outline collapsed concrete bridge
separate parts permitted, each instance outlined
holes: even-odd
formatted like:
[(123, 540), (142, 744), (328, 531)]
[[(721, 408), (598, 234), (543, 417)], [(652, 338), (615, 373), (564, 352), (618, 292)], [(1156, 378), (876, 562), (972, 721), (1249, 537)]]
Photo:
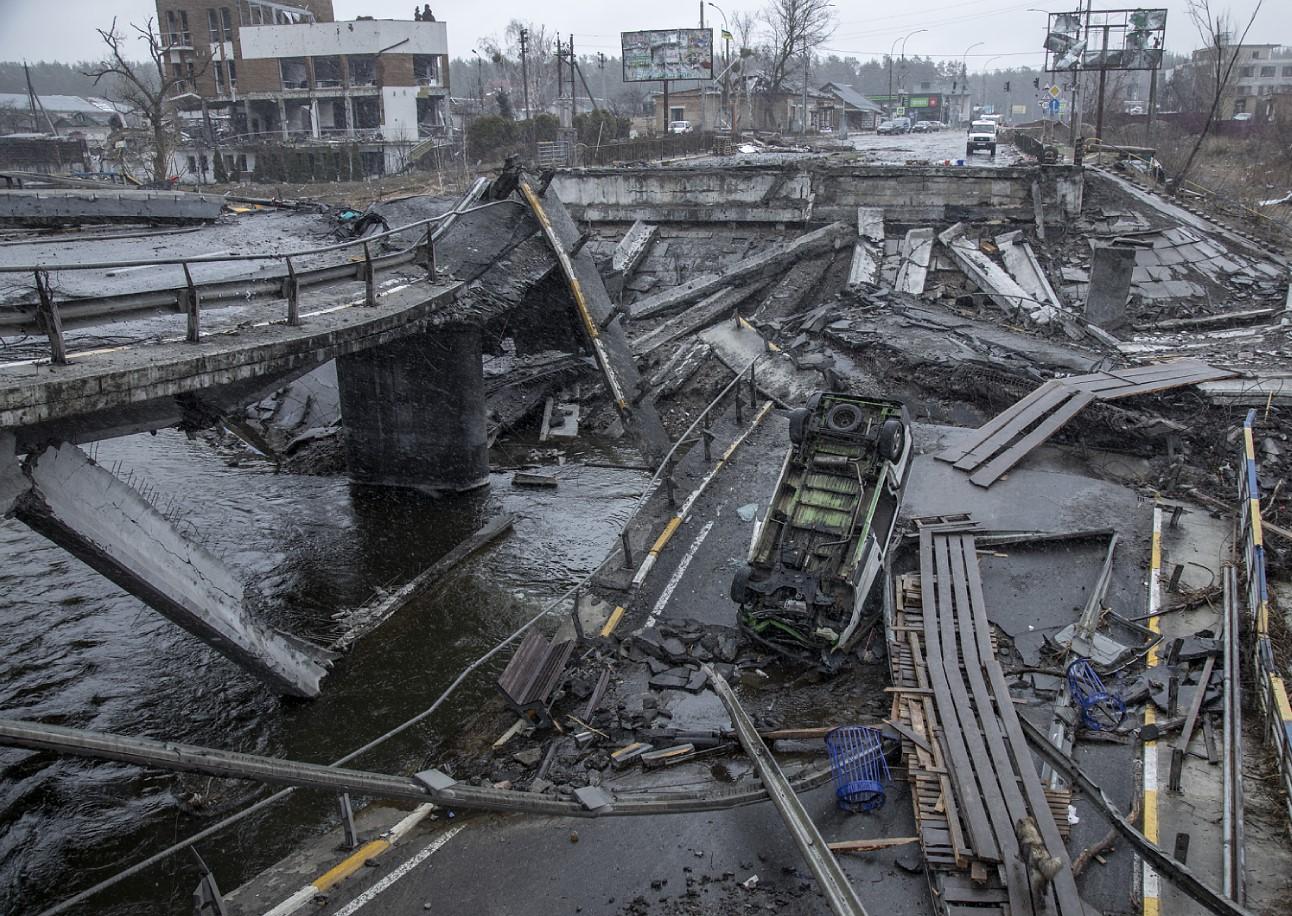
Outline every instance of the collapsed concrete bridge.
[[(541, 324), (582, 328), (628, 430), (652, 459), (662, 453), (666, 437), (651, 405), (636, 404), (638, 380), (633, 358), (591, 255), (582, 250), (577, 230), (554, 193), (510, 196), (485, 203), (489, 183), (479, 182), (454, 212), (437, 224), (415, 227), (424, 237), (384, 264), (395, 272), (379, 278), (373, 236), (362, 243), (364, 260), (318, 269), (322, 279), (305, 294), (288, 256), (283, 279), (247, 278), (245, 296), (282, 291), (228, 316), (201, 309), (203, 287), (193, 283), (148, 295), (169, 295), (187, 314), (187, 333), (108, 348), (79, 347), (75, 333), (64, 334), (48, 276), (54, 267), (4, 268), (36, 274), (37, 300), (0, 318), (11, 327), (36, 326), (49, 337), (52, 357), (0, 364), (0, 512), (22, 521), (284, 693), (315, 696), (330, 656), (257, 621), (245, 606), (240, 582), (218, 559), (192, 544), (139, 494), (81, 453), (76, 444), (167, 427), (195, 430), (223, 423), (234, 425), (241, 409), (329, 361), (337, 362), (349, 473), (359, 483), (448, 491), (470, 490), (488, 482), (482, 345), (488, 327), (516, 310), (539, 310)], [(541, 280), (559, 271), (574, 307), (554, 312), (550, 298), (532, 295)], [(131, 318), (140, 314), (139, 296), (109, 304), (91, 324), (112, 318), (112, 307)], [(238, 302), (237, 280), (215, 283), (223, 300)], [(97, 304), (80, 300), (74, 306), (92, 314)]]

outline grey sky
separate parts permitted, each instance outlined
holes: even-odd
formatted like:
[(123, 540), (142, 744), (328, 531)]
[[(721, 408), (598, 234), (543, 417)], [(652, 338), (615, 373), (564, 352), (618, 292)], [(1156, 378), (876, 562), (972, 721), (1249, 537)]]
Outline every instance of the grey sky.
[[(827, 48), (843, 56), (872, 57), (886, 55), (895, 40), (918, 28), (929, 30), (911, 37), (906, 46), (907, 54), (958, 59), (971, 43), (984, 42), (967, 60), (971, 72), (989, 64), (992, 70), (1012, 65), (1040, 65), (1044, 57), (1038, 50), (1046, 19), (1027, 7), (1048, 8), (1039, 0), (908, 0), (890, 6), (856, 0), (837, 0), (839, 25)], [(617, 53), (620, 30), (698, 26), (699, 0), (659, 0), (643, 4), (606, 3), (601, 0), (496, 0), (468, 3), (456, 1), (430, 5), (438, 18), (447, 21), (452, 56), (468, 56), (480, 36), (500, 35), (512, 17), (543, 23), (563, 36), (573, 30), (578, 53)], [(0, 60), (80, 60), (100, 56), (100, 45), (94, 27), (107, 26), (114, 14), (124, 21), (143, 21), (156, 10), (152, 0), (0, 0)], [(1266, 0), (1248, 39), (1252, 42), (1292, 44), (1292, 1)], [(338, 19), (364, 14), (384, 18), (411, 18), (413, 0), (334, 0)], [(1185, 0), (1158, 1), (1168, 8), (1167, 50), (1186, 52), (1199, 45), (1197, 33), (1187, 16)], [(1257, 0), (1212, 0), (1216, 9), (1228, 9), (1245, 22)], [(729, 18), (737, 9), (757, 10), (759, 2), (726, 0), (720, 4)], [(710, 6), (706, 8), (706, 24), (721, 26), (722, 16)], [(1124, 5), (1108, 1), (1097, 6), (1116, 8)], [(1054, 9), (1074, 8), (1076, 2), (1067, 2)]]

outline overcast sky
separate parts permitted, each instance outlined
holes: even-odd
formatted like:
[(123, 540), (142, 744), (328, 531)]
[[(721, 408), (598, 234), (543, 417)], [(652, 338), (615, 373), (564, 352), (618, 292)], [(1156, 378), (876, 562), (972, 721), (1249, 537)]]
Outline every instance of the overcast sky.
[[(983, 41), (967, 58), (970, 71), (1014, 65), (1040, 66), (1044, 55), (1037, 50), (1043, 37), (1045, 17), (1027, 7), (1047, 8), (1040, 0), (910, 0), (891, 6), (862, 0), (836, 0), (839, 24), (825, 48), (843, 56), (872, 57), (887, 54), (894, 41), (921, 27), (929, 31), (912, 36), (906, 44), (907, 54), (958, 60), (969, 45)], [(698, 26), (698, 0), (654, 0), (641, 6), (593, 0), (476, 0), (470, 3), (455, 1), (431, 5), (436, 17), (447, 22), (451, 55), (467, 57), (481, 36), (500, 36), (510, 18), (520, 18), (542, 23), (564, 36), (573, 30), (577, 53), (618, 53), (620, 30)], [(108, 25), (113, 17), (141, 23), (156, 12), (153, 0), (0, 0), (0, 60), (49, 60), (74, 61), (98, 57), (102, 51), (94, 27)], [(1266, 0), (1248, 37), (1249, 42), (1292, 44), (1292, 1)], [(338, 19), (349, 19), (361, 14), (385, 18), (411, 18), (413, 3), (402, 0), (334, 0)], [(1168, 0), (1167, 50), (1186, 52), (1201, 44), (1187, 13), (1187, 0)], [(1245, 23), (1257, 0), (1212, 0), (1214, 9), (1228, 9)], [(740, 9), (757, 10), (757, 0), (725, 0), (721, 4), (728, 17)], [(706, 24), (720, 26), (723, 18), (712, 6), (706, 7)], [(1103, 8), (1128, 7), (1132, 4), (1104, 2)], [(1076, 8), (1074, 2), (1053, 9)]]

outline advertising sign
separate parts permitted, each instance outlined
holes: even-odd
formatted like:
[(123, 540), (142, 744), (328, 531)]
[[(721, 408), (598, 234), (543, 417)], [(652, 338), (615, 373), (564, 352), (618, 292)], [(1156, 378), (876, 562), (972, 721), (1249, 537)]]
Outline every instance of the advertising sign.
[(621, 33), (623, 76), (625, 82), (673, 80), (710, 80), (713, 76), (712, 30), (707, 29), (676, 29), (672, 30), (650, 30)]

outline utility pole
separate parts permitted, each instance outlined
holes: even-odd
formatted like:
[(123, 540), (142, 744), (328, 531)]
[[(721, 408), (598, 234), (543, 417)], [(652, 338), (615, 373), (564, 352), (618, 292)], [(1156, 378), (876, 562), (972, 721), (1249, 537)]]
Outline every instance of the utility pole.
[(1105, 21), (1103, 29), (1102, 51), (1100, 61), (1100, 70), (1097, 109), (1096, 137), (1102, 142), (1102, 133), (1104, 114), (1106, 76), (1107, 70), (1107, 55), (1109, 35), (1109, 27)]
[[(700, 95), (700, 109), (701, 113), (700, 122), (700, 130), (703, 132), (706, 128), (707, 104), (707, 94), (708, 86), (705, 82), (701, 82), (699, 87)], [(698, 0), (699, 4), (699, 25), (701, 30), (705, 29), (704, 14), (704, 0)]]
[(603, 103), (608, 103), (608, 95), (606, 85), (606, 69), (605, 64), (606, 60), (604, 52), (598, 52), (598, 56), (599, 68), (601, 76), (601, 85), (603, 96)]
[(802, 135), (806, 136), (808, 131), (808, 91), (809, 69), (810, 57), (809, 48), (805, 38), (804, 51), (803, 97)]
[(574, 119), (577, 115), (577, 96), (576, 73), (576, 62), (573, 37), (572, 32), (569, 37), (569, 65), (570, 69), (569, 78), (569, 82), (571, 90), (571, 126), (574, 126)]
[(527, 61), (528, 29), (522, 28), (519, 35), (521, 57), (523, 92), (526, 122), (529, 126), (529, 142), (532, 149), (533, 137), (533, 121), (530, 109), (527, 69)]

